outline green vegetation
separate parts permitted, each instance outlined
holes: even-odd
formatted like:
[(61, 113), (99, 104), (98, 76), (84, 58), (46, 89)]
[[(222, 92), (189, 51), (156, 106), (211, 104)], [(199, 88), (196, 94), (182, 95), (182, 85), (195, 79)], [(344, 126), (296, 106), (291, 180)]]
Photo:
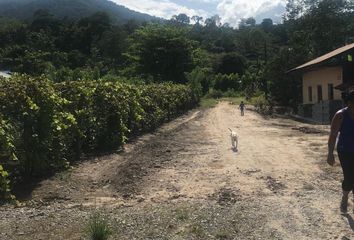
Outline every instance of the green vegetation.
[(242, 102), (241, 101), (245, 102), (243, 103), (247, 105), (252, 103), (248, 102), (250, 101), (245, 100), (245, 98), (240, 96), (235, 96), (237, 97), (233, 97), (223, 98), (221, 99), (229, 102), (233, 104), (234, 105), (238, 105)]
[(185, 207), (182, 207), (178, 208), (175, 210), (176, 218), (180, 221), (185, 221), (189, 219), (189, 213), (187, 208)]
[(219, 98), (205, 97), (201, 98), (200, 101), (199, 106), (202, 108), (211, 108), (216, 106), (219, 101), (222, 101), (229, 102), (234, 105), (238, 106), (241, 102), (242, 100), (247, 106), (247, 104), (251, 104), (253, 105), (257, 103), (252, 99), (254, 99), (259, 97), (255, 97), (249, 100), (250, 101), (245, 100), (245, 98), (240, 96), (235, 96), (237, 97), (223, 97)]
[(133, 20), (139, 22), (141, 22), (161, 19), (145, 14), (134, 11), (110, 1), (94, 0), (30, 0), (32, 1), (24, 0), (0, 0), (0, 15), (23, 20), (27, 20), (32, 18), (34, 13), (39, 9), (49, 11), (56, 17), (61, 18), (69, 17), (77, 19), (91, 15), (98, 11), (103, 12), (107, 12), (114, 22), (121, 23), (125, 23)]
[[(2, 170), (1, 185), (1, 195), (8, 191), (9, 179), (26, 178), (45, 175), (67, 167), (84, 153), (119, 149), (129, 137), (154, 129), (164, 122), (197, 105), (202, 97), (201, 107), (210, 107), (216, 104), (218, 99), (226, 99), (236, 104), (245, 99), (263, 113), (270, 113), (274, 104), (296, 108), (300, 98), (300, 77), (285, 73), (290, 69), (304, 62), (354, 40), (354, 6), (351, 0), (288, 0), (283, 24), (273, 24), (272, 19), (265, 19), (259, 24), (252, 18), (242, 20), (237, 28), (232, 28), (226, 23), (222, 25), (218, 15), (205, 19), (199, 16), (190, 17), (185, 14), (176, 15), (170, 20), (151, 22), (127, 21), (128, 17), (143, 20), (151, 20), (151, 18), (127, 11), (117, 16), (118, 8), (108, 1), (82, 0), (69, 1), (63, 0), (58, 5), (57, 0), (16, 1), (0, 0), (0, 15), (11, 16), (18, 20), (0, 17), (0, 69), (7, 69), (17, 73), (10, 79), (0, 79), (0, 164), (9, 174)], [(67, 9), (81, 9), (75, 14)]]
[(0, 199), (8, 199), (10, 195), (10, 180), (8, 178), (8, 173), (4, 170), (2, 166), (0, 164)]
[(111, 235), (111, 231), (109, 225), (109, 223), (106, 217), (99, 213), (94, 213), (90, 218), (87, 228), (87, 234), (90, 240), (108, 240), (110, 235)]
[[(126, 141), (130, 137), (143, 132), (153, 130), (164, 122), (189, 109), (193, 108), (198, 102), (198, 98), (188, 86), (165, 83), (161, 84), (135, 85), (119, 82), (91, 81), (77, 81), (54, 83), (45, 77), (32, 77), (25, 75), (16, 75), (9, 79), (0, 78), (0, 114), (3, 118), (0, 131), (1, 155), (1, 162), (8, 166), (17, 165), (15, 169), (7, 169), (12, 173), (19, 172), (21, 178), (29, 178), (35, 176), (40, 176), (68, 167), (70, 163), (79, 159), (82, 153), (119, 149)], [(7, 192), (8, 184), (6, 172), (3, 172), (1, 192)]]
[[(68, 12), (69, 18), (64, 19), (58, 8), (83, 9), (83, 1), (66, 1), (49, 8), (51, 1), (32, 1), (31, 12), (22, 6), (17, 9), (25, 9), (31, 16), (26, 16), (27, 22), (0, 18), (0, 68), (38, 76), (43, 74), (55, 82), (84, 80), (113, 79), (117, 78), (136, 83), (159, 82), (189, 83), (201, 97), (209, 92), (210, 97), (218, 98), (225, 96), (224, 92), (236, 92), (249, 99), (261, 91), (270, 103), (285, 106), (296, 107), (300, 99), (300, 76), (285, 74), (289, 69), (322, 54), (354, 41), (354, 8), (351, 0), (318, 0), (312, 1), (288, 0), (284, 22), (275, 25), (271, 19), (265, 19), (259, 24), (252, 18), (242, 20), (236, 30), (227, 24), (221, 24), (218, 15), (206, 19), (196, 16), (190, 17), (185, 14), (176, 15), (170, 20), (147, 23), (117, 20), (111, 16), (118, 16), (104, 7), (97, 7), (99, 14), (92, 11), (92, 6), (99, 4), (110, 6), (114, 4), (103, 1), (84, 1), (91, 10), (82, 10), (86, 15), (78, 15)], [(25, 1), (15, 1), (15, 5)], [(133, 12), (129, 16), (135, 18)]]
[(218, 100), (214, 98), (205, 97), (201, 99), (200, 103), (200, 107), (203, 108), (211, 108), (216, 106), (218, 102)]
[(194, 223), (189, 226), (188, 225), (189, 230), (189, 234), (193, 235), (197, 238), (199, 239), (203, 239), (207, 238), (206, 232), (202, 225), (198, 223)]
[(250, 103), (255, 106), (257, 112), (267, 115), (271, 114), (272, 112), (272, 104), (266, 98), (264, 94), (260, 94), (262, 95), (255, 96), (250, 99)]

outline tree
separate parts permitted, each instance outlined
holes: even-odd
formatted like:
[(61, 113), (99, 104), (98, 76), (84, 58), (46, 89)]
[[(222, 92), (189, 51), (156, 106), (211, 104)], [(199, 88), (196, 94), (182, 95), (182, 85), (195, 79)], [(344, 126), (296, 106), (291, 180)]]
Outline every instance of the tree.
[(152, 76), (154, 80), (159, 82), (166, 81), (170, 81), (178, 83), (186, 83), (185, 73), (190, 71), (193, 67), (192, 54), (192, 43), (187, 37), (187, 32), (179, 27), (150, 24), (138, 30), (132, 37), (130, 43), (129, 57), (132, 63), (135, 67), (135, 72), (148, 76)]
[(245, 29), (241, 29), (238, 35), (236, 40), (238, 45), (241, 50), (241, 54), (251, 60), (258, 61), (262, 59), (265, 61), (266, 60), (265, 51), (265, 46), (269, 45), (271, 45), (267, 43), (271, 40), (267, 37), (267, 35), (262, 29), (258, 28), (243, 28)]
[[(291, 45), (296, 49), (299, 44), (305, 47), (305, 55), (309, 59), (326, 53), (334, 49), (344, 45), (348, 35), (353, 35), (348, 32), (348, 25), (350, 21), (347, 22), (345, 15), (351, 15), (349, 9), (348, 1), (344, 0), (320, 0), (322, 1), (314, 0), (307, 0), (303, 2), (293, 1), (295, 0), (289, 0), (288, 5), (287, 12), (288, 19), (285, 23), (287, 26)], [(300, 9), (306, 9), (304, 10), (298, 10)]]
[(227, 74), (236, 73), (240, 75), (243, 75), (246, 69), (246, 61), (244, 57), (234, 52), (230, 52), (232, 53), (226, 53), (221, 56), (221, 58), (220, 62), (216, 68), (216, 72), (223, 74)]
[(264, 18), (261, 24), (261, 28), (264, 30), (262, 31), (269, 32), (272, 30), (273, 26), (273, 20), (269, 18), (265, 18), (265, 20)]
[(239, 90), (240, 82), (240, 80), (238, 74), (216, 74), (214, 78), (214, 89), (223, 91), (224, 92), (230, 90)]
[(60, 21), (57, 19), (46, 10), (37, 10), (34, 14), (32, 23), (31, 24), (30, 28), (34, 31), (50, 31), (55, 32), (59, 30), (60, 25)]
[(241, 29), (249, 27), (255, 27), (256, 25), (256, 20), (254, 18), (250, 17), (251, 18), (244, 18), (240, 20), (239, 27)]
[(300, 17), (304, 9), (304, 4), (302, 0), (287, 0), (286, 8), (286, 12), (284, 16), (284, 20), (287, 21), (294, 21)]
[(199, 23), (203, 21), (203, 17), (195, 15), (194, 17), (193, 15), (191, 19), (195, 22), (196, 25), (200, 25), (201, 24)]
[(191, 86), (198, 96), (202, 96), (205, 95), (212, 86), (212, 84), (213, 72), (211, 68), (207, 68), (197, 67), (191, 72), (186, 74), (186, 76), (188, 80), (189, 85)]
[(305, 15), (305, 21), (309, 26), (311, 30), (309, 32), (313, 46), (315, 56), (324, 54), (335, 49), (344, 45), (345, 43), (346, 22), (344, 16), (347, 10), (347, 1), (343, 0), (323, 0), (318, 2), (318, 4), (311, 5), (309, 12)]
[(117, 26), (116, 27), (112, 27), (112, 29), (104, 32), (100, 40), (97, 44), (98, 48), (104, 57), (105, 57), (113, 61), (113, 66), (120, 65), (123, 61), (123, 53), (125, 50), (127, 46), (127, 34), (121, 27)]
[(206, 19), (205, 22), (204, 22), (207, 28), (220, 27), (221, 25), (221, 19), (219, 15), (215, 15), (211, 17)]
[(269, 63), (266, 69), (265, 78), (268, 79), (270, 97), (272, 101), (277, 103), (283, 106), (293, 106), (295, 109), (300, 101), (301, 91), (301, 78), (297, 75), (292, 74), (290, 75), (286, 72), (294, 66), (294, 61), (297, 61), (293, 57), (293, 51), (284, 48), (279, 51), (278, 56)]
[(256, 20), (254, 18), (250, 17), (251, 18), (247, 18), (245, 22), (248, 26), (254, 27), (256, 24)]
[(186, 14), (182, 13), (181, 14), (175, 15), (172, 17), (172, 20), (177, 22), (178, 23), (184, 24), (188, 24), (190, 23), (190, 19)]
[(100, 40), (104, 32), (108, 30), (112, 27), (112, 23), (110, 18), (106, 13), (102, 12), (98, 12), (86, 18), (82, 18), (78, 23), (79, 30), (78, 33), (82, 35), (80, 36), (81, 40), (81, 45), (84, 52), (84, 53), (89, 54), (91, 49), (92, 44)]

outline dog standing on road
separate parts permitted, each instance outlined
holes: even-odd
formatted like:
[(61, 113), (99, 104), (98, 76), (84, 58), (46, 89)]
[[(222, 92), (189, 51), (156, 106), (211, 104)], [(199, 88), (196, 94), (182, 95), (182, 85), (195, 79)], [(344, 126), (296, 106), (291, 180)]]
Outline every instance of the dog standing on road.
[(230, 132), (231, 143), (233, 148), (233, 149), (237, 150), (238, 144), (238, 136), (235, 131), (234, 131), (230, 128), (228, 128)]

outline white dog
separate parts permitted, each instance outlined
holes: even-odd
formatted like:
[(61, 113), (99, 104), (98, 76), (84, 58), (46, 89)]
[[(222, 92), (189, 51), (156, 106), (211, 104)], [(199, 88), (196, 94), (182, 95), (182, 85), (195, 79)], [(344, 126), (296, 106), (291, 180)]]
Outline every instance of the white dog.
[(233, 148), (233, 149), (237, 150), (238, 144), (238, 136), (235, 131), (234, 131), (230, 128), (228, 128), (230, 132), (231, 143)]

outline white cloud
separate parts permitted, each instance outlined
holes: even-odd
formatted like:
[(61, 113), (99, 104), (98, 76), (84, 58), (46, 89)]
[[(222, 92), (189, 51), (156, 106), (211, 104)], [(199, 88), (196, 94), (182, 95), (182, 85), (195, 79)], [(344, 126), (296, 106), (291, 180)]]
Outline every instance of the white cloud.
[(285, 6), (285, 0), (226, 0), (222, 0), (217, 7), (218, 13), (221, 17), (224, 22), (228, 22), (233, 26), (237, 26), (241, 18), (255, 17), (257, 19), (258, 16), (264, 16), (272, 18), (277, 17), (283, 13), (281, 12)]
[[(185, 6), (174, 3), (169, 0), (145, 0), (141, 1), (135, 0), (111, 0), (118, 4), (123, 5), (133, 10), (149, 14), (154, 16), (161, 17), (166, 19), (170, 19), (173, 15), (177, 15), (180, 13), (184, 13), (188, 15), (188, 16), (192, 16), (197, 15), (205, 17), (209, 15), (205, 10), (197, 9), (192, 9)], [(206, 1), (214, 1), (212, 0), (203, 0)]]
[(191, 16), (196, 15), (204, 17), (204, 19), (213, 15), (218, 14), (221, 18), (222, 22), (228, 22), (232, 26), (237, 26), (241, 18), (254, 17), (258, 22), (265, 18), (271, 18), (276, 22), (280, 22), (282, 14), (284, 13), (285, 9), (286, 0), (110, 0), (124, 6), (125, 6), (133, 10), (164, 18), (169, 20), (173, 15), (177, 15), (180, 13), (184, 13), (191, 17)]
[(219, 0), (185, 0), (191, 2), (208, 3), (218, 3), (221, 1)]

